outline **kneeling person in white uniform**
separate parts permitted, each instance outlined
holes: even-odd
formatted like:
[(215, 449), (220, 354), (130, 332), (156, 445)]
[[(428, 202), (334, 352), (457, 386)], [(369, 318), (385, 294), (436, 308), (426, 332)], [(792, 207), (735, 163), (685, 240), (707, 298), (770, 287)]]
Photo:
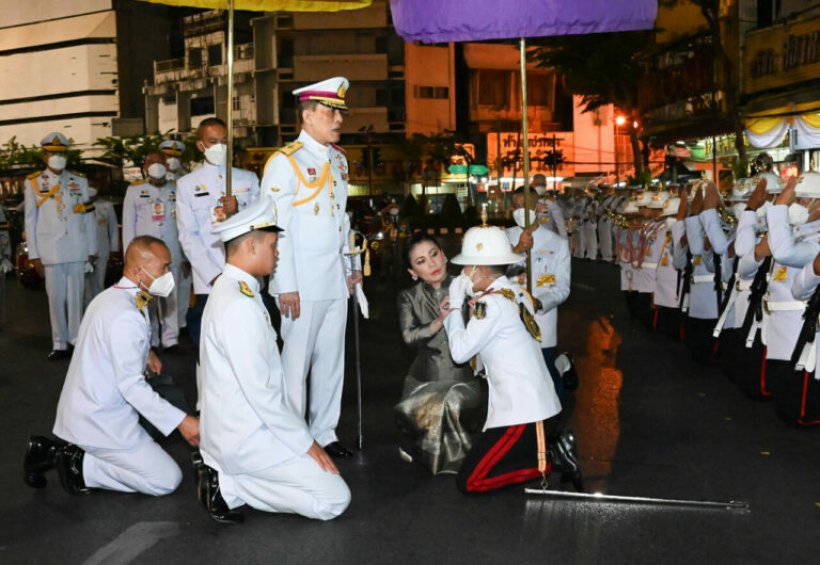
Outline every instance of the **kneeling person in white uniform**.
[(196, 446), (199, 441), (199, 420), (171, 405), (154, 391), (144, 377), (145, 368), (161, 373), (161, 363), (155, 355), (149, 353), (150, 329), (147, 304), (155, 296), (166, 296), (173, 287), (173, 278), (169, 270), (170, 252), (161, 240), (148, 236), (133, 238), (127, 250), (123, 276), (117, 284), (104, 291), (92, 301), (82, 320), (77, 343), (59, 401), (53, 433), (69, 444), (63, 446), (44, 437), (31, 437), (25, 463), (25, 478), (28, 485), (38, 488), (46, 485), (42, 472), (56, 464), (63, 487), (71, 494), (84, 494), (96, 488), (125, 492), (137, 492), (158, 496), (172, 493), (181, 482), (182, 474), (178, 465), (149, 435), (139, 422), (140, 414), (166, 436), (178, 429), (189, 444)]
[(272, 275), (278, 259), (277, 241), (279, 229), (275, 224), (274, 207), (271, 199), (263, 198), (253, 205), (213, 228), (225, 243), (227, 264), (222, 274), (216, 281), (204, 310), (200, 346), (202, 369), (201, 407), (203, 464), (199, 466), (199, 496), (210, 516), (220, 523), (242, 522), (243, 516), (235, 509), (245, 504), (262, 511), (300, 514), (310, 518), (329, 520), (344, 512), (350, 501), (350, 492), (330, 457), (314, 440), (304, 419), (288, 401), (284, 375), (275, 332), (261, 297), (259, 277)]

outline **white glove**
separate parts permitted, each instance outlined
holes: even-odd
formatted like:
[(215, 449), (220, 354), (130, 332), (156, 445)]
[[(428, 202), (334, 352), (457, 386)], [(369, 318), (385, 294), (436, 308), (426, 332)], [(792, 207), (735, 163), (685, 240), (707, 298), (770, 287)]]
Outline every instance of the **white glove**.
[(92, 264), (91, 263), (87, 261), (84, 266), (84, 273), (89, 274), (87, 273), (92, 273), (94, 272), (94, 268)]
[(468, 293), (468, 289), (472, 289), (472, 281), (466, 275), (461, 274), (452, 281), (449, 288), (449, 294), (450, 308), (459, 309), (463, 306), (464, 301)]
[(1, 262), (0, 263), (0, 274), (7, 274), (7, 273), (12, 271), (14, 268), (13, 264), (10, 262), (8, 258), (3, 258)]

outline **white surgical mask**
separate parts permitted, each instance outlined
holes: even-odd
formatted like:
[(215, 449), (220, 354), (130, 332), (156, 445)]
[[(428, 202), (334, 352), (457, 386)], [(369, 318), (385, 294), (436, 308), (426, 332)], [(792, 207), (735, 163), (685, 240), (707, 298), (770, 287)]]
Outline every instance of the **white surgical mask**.
[[(522, 230), (525, 226), (525, 208), (520, 208), (513, 211), (513, 218), (515, 222)], [(528, 214), (529, 218), (529, 223), (531, 224), (535, 222), (535, 218), (536, 216), (534, 210), (530, 209)]]
[(48, 161), (48, 165), (52, 170), (57, 171), (61, 171), (66, 168), (67, 160), (66, 155), (54, 154), (49, 156)]
[(176, 172), (180, 169), (181, 163), (179, 159), (175, 157), (170, 157), (166, 159), (168, 169), (172, 172)]
[(394, 216), (397, 216), (399, 213), (399, 209), (394, 207), (389, 209), (389, 213)]
[(223, 166), (226, 164), (227, 154), (227, 146), (224, 144), (214, 144), (206, 149), (204, 153), (206, 160), (210, 163), (217, 166)]
[(808, 220), (809, 216), (809, 211), (807, 207), (795, 202), (788, 207), (788, 213), (789, 223), (793, 226), (805, 224)]
[(539, 197), (546, 193), (546, 186), (536, 185), (531, 186), (533, 187)]
[(144, 269), (140, 269), (148, 276), (153, 279), (151, 284), (148, 288), (148, 292), (152, 295), (164, 298), (169, 296), (174, 289), (175, 283), (172, 272), (170, 271), (156, 278), (151, 275)]
[(476, 281), (481, 278), (476, 276), (478, 272), (476, 266), (471, 273), (467, 278), (469, 279), (470, 283), (467, 290), (467, 295), (470, 297), (474, 297), (476, 293), (474, 289), (474, 285)]
[(148, 175), (152, 178), (156, 180), (164, 180), (167, 174), (167, 170), (166, 166), (160, 163), (153, 163), (147, 168)]

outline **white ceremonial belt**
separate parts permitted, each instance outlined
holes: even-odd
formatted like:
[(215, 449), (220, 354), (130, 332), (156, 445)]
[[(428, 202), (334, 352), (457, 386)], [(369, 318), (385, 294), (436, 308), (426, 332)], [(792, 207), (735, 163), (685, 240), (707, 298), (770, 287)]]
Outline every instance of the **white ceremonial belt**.
[(691, 277), (691, 283), (695, 284), (699, 283), (714, 282), (714, 275), (695, 275)]
[(794, 301), (772, 302), (764, 299), (764, 307), (769, 313), (779, 311), (805, 311), (806, 303), (802, 301)]
[(738, 290), (732, 290), (728, 301), (726, 306), (722, 312), (715, 327), (713, 331), (713, 337), (718, 338), (720, 335), (724, 327), (729, 313), (732, 309), (737, 300), (738, 296)]
[(750, 290), (753, 282), (752, 280), (738, 280), (736, 283), (735, 288), (739, 291), (746, 291)]
[(647, 263), (645, 262), (641, 264), (641, 268), (650, 269), (655, 269), (658, 267), (658, 263)]

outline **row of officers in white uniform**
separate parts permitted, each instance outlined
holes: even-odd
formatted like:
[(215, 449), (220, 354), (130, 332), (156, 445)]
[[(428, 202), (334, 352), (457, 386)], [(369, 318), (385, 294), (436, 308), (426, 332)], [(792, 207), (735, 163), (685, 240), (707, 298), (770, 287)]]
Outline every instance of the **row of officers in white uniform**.
[(820, 293), (816, 292), (820, 274), (820, 173), (807, 172), (784, 183), (779, 176), (770, 171), (737, 182), (724, 200), (713, 182), (698, 181), (683, 188), (671, 187), (670, 191), (644, 192), (627, 200), (613, 216), (614, 251), (621, 275), (620, 282), (630, 313), (653, 330), (665, 332), (672, 339), (684, 341), (693, 359), (702, 364), (720, 363), (725, 374), (742, 392), (754, 398), (771, 399), (779, 417), (793, 426), (808, 426), (820, 423), (820, 383), (816, 369), (818, 315), (820, 311)]

